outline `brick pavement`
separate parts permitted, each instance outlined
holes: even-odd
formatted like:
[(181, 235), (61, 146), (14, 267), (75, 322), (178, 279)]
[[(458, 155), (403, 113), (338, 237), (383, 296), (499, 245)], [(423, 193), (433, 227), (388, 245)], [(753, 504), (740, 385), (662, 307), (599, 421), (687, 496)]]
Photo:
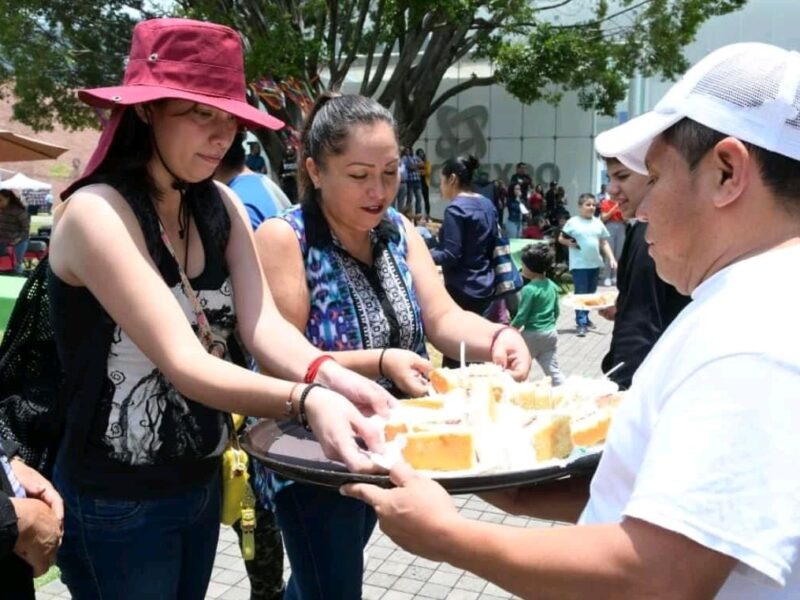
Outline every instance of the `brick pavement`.
[[(513, 596), (491, 583), (443, 563), (437, 563), (417, 557), (402, 550), (376, 529), (367, 547), (368, 560), (364, 575), (363, 600), (428, 600), (432, 599), (453, 600), (495, 600), (513, 598)], [(566, 375), (599, 376), (600, 362), (609, 345), (611, 324), (603, 319), (595, 316), (597, 330), (590, 330), (585, 338), (577, 338), (572, 310), (564, 310), (558, 322), (559, 342), (558, 354), (561, 368)], [(210, 599), (249, 600), (249, 583), (233, 530), (224, 526), (221, 534), (211, 583), (206, 597)], [(472, 495), (453, 497), (461, 514), (468, 518), (520, 527), (551, 527), (554, 523), (508, 515)], [(54, 581), (36, 592), (36, 600), (70, 599), (70, 595), (61, 581)], [(543, 376), (540, 368), (534, 363), (533, 378)], [(288, 577), (288, 564), (284, 565), (284, 574)]]

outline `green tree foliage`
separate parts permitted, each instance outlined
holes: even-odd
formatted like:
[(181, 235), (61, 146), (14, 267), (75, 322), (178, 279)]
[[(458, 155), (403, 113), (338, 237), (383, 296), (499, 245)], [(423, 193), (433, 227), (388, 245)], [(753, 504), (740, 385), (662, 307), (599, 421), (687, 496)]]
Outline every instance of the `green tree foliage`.
[[(75, 88), (116, 84), (120, 79), (133, 25), (140, 19), (169, 12), (228, 24), (241, 31), (245, 39), (247, 75), (251, 80), (265, 74), (280, 80), (293, 75), (316, 91), (338, 88), (356, 75), (360, 93), (374, 97), (395, 112), (404, 144), (418, 139), (428, 118), (449, 99), (469, 88), (499, 83), (522, 102), (557, 101), (566, 90), (577, 90), (581, 106), (612, 114), (616, 103), (625, 98), (628, 78), (637, 72), (674, 78), (687, 68), (682, 51), (707, 19), (734, 11), (745, 4), (747, 0), (436, 0), (175, 0), (171, 7), (167, 2), (43, 0), (0, 0), (0, 80), (15, 97), (14, 117), (38, 129), (48, 129), (55, 119), (72, 128), (98, 124), (94, 114), (76, 101)], [(449, 67), (466, 58), (490, 60), (496, 68), (491, 76), (473, 76), (445, 90), (440, 85)], [(291, 102), (280, 116), (297, 126), (302, 114)], [(273, 155), (279, 145), (264, 132), (258, 132)]]

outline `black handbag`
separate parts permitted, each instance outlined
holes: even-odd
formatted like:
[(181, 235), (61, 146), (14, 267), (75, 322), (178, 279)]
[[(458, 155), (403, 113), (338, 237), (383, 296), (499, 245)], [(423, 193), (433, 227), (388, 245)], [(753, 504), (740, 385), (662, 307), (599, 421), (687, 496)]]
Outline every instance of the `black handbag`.
[(0, 438), (17, 443), (19, 457), (48, 478), (51, 474), (63, 430), (63, 411), (59, 401), (61, 369), (49, 316), (49, 303), (47, 291), (48, 261), (44, 258), (29, 277), (14, 306), (0, 348)]

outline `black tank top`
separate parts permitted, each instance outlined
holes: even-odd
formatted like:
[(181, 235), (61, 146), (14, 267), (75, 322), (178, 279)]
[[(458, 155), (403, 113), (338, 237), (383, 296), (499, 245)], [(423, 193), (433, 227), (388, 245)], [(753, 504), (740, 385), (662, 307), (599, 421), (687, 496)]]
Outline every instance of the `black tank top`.
[[(228, 439), (228, 420), (224, 413), (196, 402), (180, 394), (111, 318), (87, 288), (68, 285), (50, 271), (48, 284), (51, 303), (51, 319), (64, 377), (62, 401), (66, 407), (66, 429), (56, 465), (68, 480), (84, 491), (102, 496), (143, 499), (162, 497), (208, 482), (219, 467), (219, 459)], [(233, 336), (236, 324), (231, 284), (219, 233), (200, 215), (195, 219), (205, 253), (204, 272), (190, 281), (204, 308), (216, 340), (226, 346), (225, 359), (242, 363), (241, 351)], [(196, 332), (196, 321), (190, 304), (181, 289), (177, 265), (159, 239), (151, 248), (159, 270)], [(231, 228), (222, 200), (215, 193), (220, 218)], [(203, 217), (208, 217), (208, 207), (204, 207)]]

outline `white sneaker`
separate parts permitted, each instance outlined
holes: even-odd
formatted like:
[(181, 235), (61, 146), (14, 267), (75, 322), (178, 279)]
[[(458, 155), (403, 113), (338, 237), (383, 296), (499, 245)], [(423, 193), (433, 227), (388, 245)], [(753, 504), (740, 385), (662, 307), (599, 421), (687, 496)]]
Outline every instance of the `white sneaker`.
[(612, 284), (611, 279), (609, 278), (605, 278), (603, 282), (603, 285), (607, 287), (611, 286)]

